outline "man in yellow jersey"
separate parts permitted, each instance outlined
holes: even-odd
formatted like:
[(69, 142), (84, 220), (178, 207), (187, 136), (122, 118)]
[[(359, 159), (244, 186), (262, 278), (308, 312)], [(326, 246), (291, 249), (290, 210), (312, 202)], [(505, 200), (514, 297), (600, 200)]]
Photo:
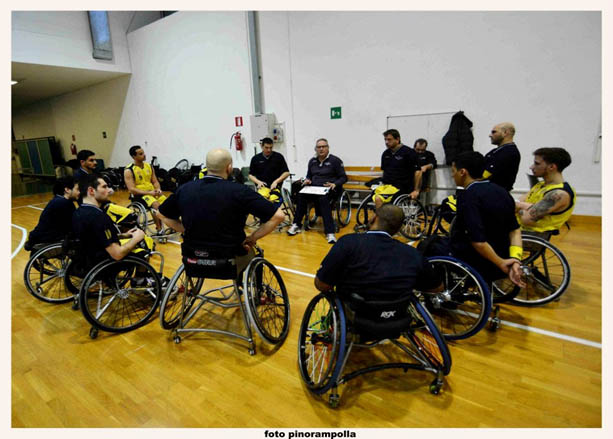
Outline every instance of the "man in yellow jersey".
[(159, 207), (166, 199), (162, 192), (153, 167), (145, 161), (146, 157), (144, 150), (138, 144), (129, 148), (129, 155), (133, 158), (134, 162), (126, 167), (124, 171), (124, 179), (126, 186), (132, 195), (140, 199), (149, 207), (153, 209), (152, 215), (154, 220), (157, 231), (160, 232), (162, 225), (160, 220), (157, 215), (157, 211)]
[(516, 202), (516, 215), (523, 230), (540, 233), (557, 230), (570, 218), (575, 205), (576, 195), (572, 187), (564, 180), (562, 172), (571, 162), (570, 154), (562, 148), (541, 148), (533, 151), (534, 161), (531, 167), (534, 176), (543, 178), (543, 180), (532, 187), (530, 191)]

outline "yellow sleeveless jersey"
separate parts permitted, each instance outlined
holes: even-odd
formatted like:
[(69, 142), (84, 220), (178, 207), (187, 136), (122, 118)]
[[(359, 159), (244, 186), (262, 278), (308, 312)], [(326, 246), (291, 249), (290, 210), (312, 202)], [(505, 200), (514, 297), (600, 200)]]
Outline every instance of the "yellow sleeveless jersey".
[[(543, 199), (546, 194), (553, 190), (559, 189), (563, 190), (569, 194), (571, 201), (567, 208), (560, 212), (549, 214), (537, 221), (535, 225), (531, 226), (522, 226), (522, 229), (531, 231), (542, 232), (554, 230), (558, 230), (570, 217), (574, 208), (576, 200), (576, 194), (572, 187), (567, 182), (546, 185), (543, 180), (532, 187), (526, 200), (529, 203), (535, 204)], [(518, 219), (519, 222), (519, 214)]]
[(153, 172), (150, 163), (144, 162), (144, 167), (140, 168), (133, 163), (126, 167), (131, 170), (134, 176), (135, 184), (136, 188), (146, 191), (151, 191), (155, 189), (151, 181)]

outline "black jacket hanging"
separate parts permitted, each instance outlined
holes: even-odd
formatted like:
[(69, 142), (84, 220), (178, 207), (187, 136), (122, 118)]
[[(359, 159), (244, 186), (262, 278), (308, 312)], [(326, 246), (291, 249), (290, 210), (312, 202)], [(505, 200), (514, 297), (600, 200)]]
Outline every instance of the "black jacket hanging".
[(473, 123), (465, 116), (463, 111), (459, 111), (452, 116), (450, 126), (448, 131), (442, 139), (442, 142), (445, 154), (445, 161), (447, 165), (451, 165), (456, 156), (462, 152), (469, 151), (473, 151), (473, 135), (471, 130)]

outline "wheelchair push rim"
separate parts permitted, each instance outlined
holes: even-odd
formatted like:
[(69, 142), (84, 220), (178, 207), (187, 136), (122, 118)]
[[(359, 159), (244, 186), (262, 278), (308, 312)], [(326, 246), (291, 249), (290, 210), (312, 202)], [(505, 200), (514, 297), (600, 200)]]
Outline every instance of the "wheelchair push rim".
[[(120, 261), (103, 261), (95, 266), (84, 279), (79, 294), (79, 302), (80, 308), (86, 320), (93, 326), (108, 332), (120, 333), (129, 331), (140, 327), (147, 323), (156, 310), (161, 298), (161, 282), (157, 273), (153, 267), (141, 259), (132, 256), (128, 256)], [(142, 285), (137, 285), (140, 279), (147, 281)]]
[(196, 301), (196, 297), (201, 291), (204, 280), (203, 278), (192, 278), (188, 276), (182, 264), (169, 282), (162, 299), (160, 309), (160, 323), (162, 328), (167, 330), (176, 328), (179, 324), (181, 320), (181, 315), (187, 315)]
[(290, 320), (290, 305), (286, 287), (280, 274), (273, 264), (261, 257), (256, 257), (250, 261), (243, 275), (243, 285), (245, 296), (245, 301), (250, 319), (257, 332), (265, 342), (275, 345), (282, 344), (288, 335)]
[(420, 300), (430, 314), (446, 340), (456, 340), (468, 338), (481, 330), (487, 322), (492, 306), (491, 294), (486, 282), (472, 267), (454, 258), (448, 257), (431, 257), (426, 259), (437, 268), (442, 271), (443, 279), (443, 291), (434, 293), (426, 292), (420, 293)]
[(298, 364), (301, 375), (309, 390), (316, 394), (322, 394), (328, 391), (336, 382), (341, 369), (346, 347), (346, 326), (344, 310), (339, 300), (321, 292), (309, 302), (302, 319), (298, 343)]
[(521, 266), (526, 287), (521, 289), (507, 279), (500, 280), (494, 283), (494, 290), (495, 298), (499, 301), (509, 300), (512, 304), (523, 306), (538, 306), (546, 304), (559, 298), (566, 290), (570, 284), (571, 272), (568, 262), (560, 250), (548, 241), (538, 237), (522, 235), (522, 244), (524, 249), (522, 257)]
[(33, 254), (28, 261), (24, 270), (24, 283), (28, 292), (38, 299), (48, 303), (66, 303), (73, 300), (74, 294), (65, 285), (64, 278), (70, 259), (62, 250), (62, 243), (55, 243), (41, 248)]

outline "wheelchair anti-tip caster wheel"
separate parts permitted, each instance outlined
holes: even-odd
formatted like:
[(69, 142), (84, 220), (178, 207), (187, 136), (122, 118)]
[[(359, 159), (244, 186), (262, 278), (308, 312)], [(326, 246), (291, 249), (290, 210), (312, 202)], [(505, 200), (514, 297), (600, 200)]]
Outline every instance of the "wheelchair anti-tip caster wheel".
[(340, 400), (340, 396), (339, 395), (335, 393), (336, 394), (330, 394), (329, 399), (329, 404), (331, 408), (337, 408), (339, 405)]
[(501, 321), (499, 315), (500, 307), (496, 306), (495, 310), (494, 308), (493, 316), (490, 323), (489, 328), (492, 332), (496, 331), (500, 326)]
[(75, 300), (72, 305), (72, 309), (75, 310), (79, 310), (79, 305), (78, 301)]
[(256, 353), (255, 348), (250, 348), (248, 351), (251, 356), (255, 355)]
[(89, 337), (92, 339), (96, 339), (98, 335), (98, 329), (94, 327), (91, 327), (89, 333)]
[(181, 337), (177, 335), (178, 336), (173, 337), (175, 338), (173, 339), (175, 344), (179, 344), (181, 341)]
[(442, 385), (442, 383), (437, 380), (439, 379), (436, 379), (430, 384), (429, 389), (430, 393), (434, 395), (438, 395), (440, 392)]

